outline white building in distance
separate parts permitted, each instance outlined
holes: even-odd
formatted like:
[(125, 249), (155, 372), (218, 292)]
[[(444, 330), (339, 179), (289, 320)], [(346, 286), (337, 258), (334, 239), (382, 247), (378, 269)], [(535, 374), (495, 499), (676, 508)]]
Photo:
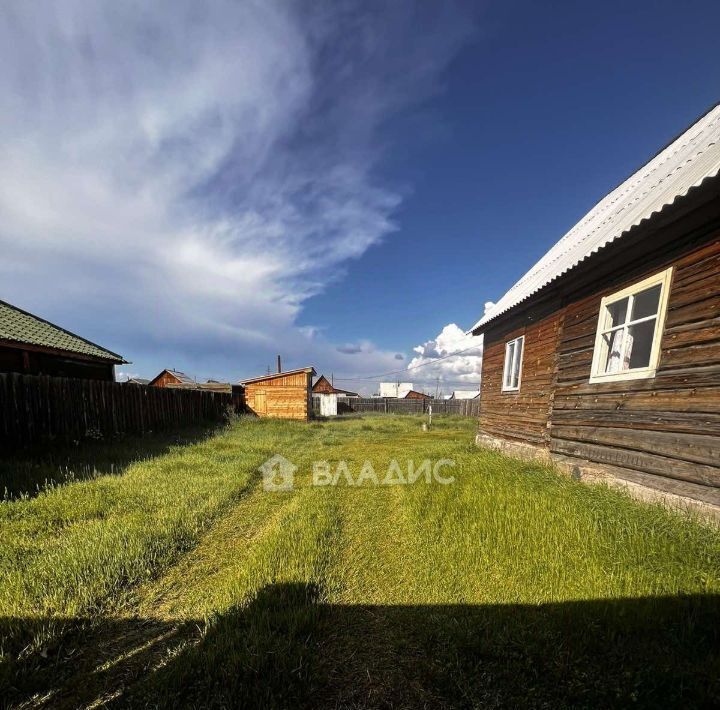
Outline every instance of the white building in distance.
[(404, 398), (409, 391), (413, 389), (413, 383), (384, 382), (380, 382), (380, 397), (395, 398)]
[(476, 398), (479, 394), (479, 390), (454, 390), (452, 394), (449, 398), (458, 400), (465, 399), (472, 399)]

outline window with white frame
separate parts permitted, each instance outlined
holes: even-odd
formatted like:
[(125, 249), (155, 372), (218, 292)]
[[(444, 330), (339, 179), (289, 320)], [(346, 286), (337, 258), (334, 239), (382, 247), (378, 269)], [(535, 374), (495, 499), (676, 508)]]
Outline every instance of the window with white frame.
[(599, 382), (654, 377), (659, 362), (661, 341), (672, 273), (669, 269), (602, 299), (596, 335), (590, 382)]
[(505, 391), (517, 391), (520, 387), (522, 360), (524, 344), (524, 335), (506, 343), (502, 390)]

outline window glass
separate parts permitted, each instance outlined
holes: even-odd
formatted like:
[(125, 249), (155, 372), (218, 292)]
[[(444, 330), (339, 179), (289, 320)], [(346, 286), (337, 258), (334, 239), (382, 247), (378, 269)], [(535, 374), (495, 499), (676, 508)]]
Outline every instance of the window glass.
[(603, 336), (606, 343), (606, 351), (604, 373), (615, 373), (627, 369), (626, 359), (623, 354), (624, 350), (623, 345), (625, 329), (619, 329)]
[(608, 363), (613, 337), (613, 333), (607, 333), (602, 336), (600, 343), (600, 350), (599, 359), (600, 367), (603, 372), (607, 372)]
[(649, 366), (653, 341), (653, 337), (655, 328), (655, 319), (629, 326), (626, 341), (625, 349), (627, 362), (627, 367), (622, 369), (643, 368)]
[(603, 299), (598, 320), (596, 336), (596, 347), (593, 357), (590, 381), (596, 382), (653, 377), (659, 364), (662, 331), (666, 312), (672, 269), (669, 269)]
[(605, 328), (608, 329), (619, 325), (625, 323), (626, 320), (629, 298), (624, 298), (608, 305), (607, 309), (608, 315)]
[(504, 367), (503, 386), (508, 389), (511, 385), (511, 378), (512, 366), (514, 350), (516, 342), (512, 341), (506, 345), (506, 355)]
[(512, 387), (518, 387), (519, 381), (520, 372), (520, 368), (522, 357), (523, 341), (519, 339), (516, 343), (516, 349), (512, 374)]
[(520, 377), (522, 361), (522, 355), (524, 338), (522, 336), (506, 343), (505, 350), (505, 357), (503, 373), (503, 390), (518, 390), (520, 383)]
[(635, 295), (633, 309), (632, 320), (635, 320), (657, 314), (661, 292), (661, 285), (658, 284)]

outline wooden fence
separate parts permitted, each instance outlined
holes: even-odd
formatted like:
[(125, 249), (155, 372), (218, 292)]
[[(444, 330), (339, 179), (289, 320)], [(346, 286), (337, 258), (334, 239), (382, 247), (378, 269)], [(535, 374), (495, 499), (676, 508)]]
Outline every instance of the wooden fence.
[[(367, 412), (404, 414), (423, 414), (428, 411), (428, 407), (432, 406), (432, 414), (452, 414), (461, 416), (478, 417), (480, 410), (480, 399), (462, 400), (454, 400), (434, 399), (430, 400), (383, 398), (338, 398), (338, 414), (358, 413)], [(317, 415), (320, 413), (319, 400), (318, 396), (313, 396), (313, 413)]]
[(0, 377), (0, 441), (6, 445), (27, 445), (50, 440), (71, 441), (91, 437), (110, 437), (120, 434), (142, 434), (152, 431), (165, 430), (207, 422), (220, 421), (234, 404), (232, 394), (198, 390), (186, 390), (150, 387), (141, 385), (92, 380), (2, 373)]

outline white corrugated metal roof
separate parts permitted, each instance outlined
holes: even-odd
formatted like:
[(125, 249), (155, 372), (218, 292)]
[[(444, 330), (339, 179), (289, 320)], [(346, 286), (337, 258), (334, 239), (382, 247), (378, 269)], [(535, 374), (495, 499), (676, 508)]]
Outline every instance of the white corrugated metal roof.
[(475, 324), (471, 331), (483, 326), (520, 303), (603, 247), (621, 237), (633, 227), (674, 202), (677, 197), (683, 196), (692, 188), (701, 184), (706, 178), (716, 176), (720, 171), (720, 104), (718, 104), (634, 174), (604, 198), (564, 236), (496, 303), (494, 307)]

